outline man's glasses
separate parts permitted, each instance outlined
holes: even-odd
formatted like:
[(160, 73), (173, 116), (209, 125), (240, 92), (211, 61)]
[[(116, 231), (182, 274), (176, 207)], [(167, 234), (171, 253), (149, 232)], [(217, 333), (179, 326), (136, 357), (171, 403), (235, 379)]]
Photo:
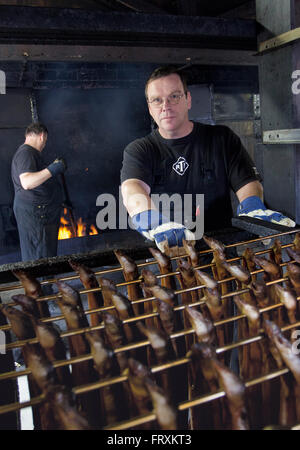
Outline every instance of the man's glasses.
[[(179, 94), (175, 93), (173, 94), (172, 94), (167, 97), (166, 98), (167, 103), (171, 104), (172, 105), (178, 104), (181, 99), (185, 94)], [(164, 101), (165, 100), (161, 97), (156, 97), (147, 100), (149, 104), (151, 104), (154, 108), (158, 108), (162, 106)]]

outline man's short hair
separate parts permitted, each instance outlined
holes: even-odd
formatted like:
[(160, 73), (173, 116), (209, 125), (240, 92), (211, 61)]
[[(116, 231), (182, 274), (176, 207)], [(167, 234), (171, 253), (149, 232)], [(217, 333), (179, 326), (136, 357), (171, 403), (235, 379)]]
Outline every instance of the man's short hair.
[(25, 137), (26, 137), (31, 134), (39, 135), (42, 133), (46, 133), (44, 134), (48, 135), (48, 131), (46, 126), (43, 124), (39, 122), (34, 122), (27, 127), (25, 133)]
[(149, 83), (160, 78), (162, 78), (173, 74), (177, 74), (180, 78), (182, 82), (184, 90), (185, 95), (186, 95), (188, 90), (186, 77), (182, 70), (180, 68), (170, 65), (166, 65), (168, 66), (163, 66), (159, 67), (152, 72), (146, 83), (145, 88), (145, 95), (147, 99), (147, 91)]

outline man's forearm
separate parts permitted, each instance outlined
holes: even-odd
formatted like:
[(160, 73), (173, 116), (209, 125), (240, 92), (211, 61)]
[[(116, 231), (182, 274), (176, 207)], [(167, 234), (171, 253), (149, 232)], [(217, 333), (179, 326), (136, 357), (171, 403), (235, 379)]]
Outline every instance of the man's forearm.
[(23, 188), (23, 189), (28, 190), (33, 189), (39, 186), (52, 177), (52, 176), (50, 172), (47, 168), (37, 172), (30, 172), (24, 173), (20, 175), (20, 181)]
[(258, 181), (253, 181), (240, 188), (236, 193), (236, 194), (240, 203), (247, 198), (251, 196), (255, 196), (259, 197), (263, 202), (263, 188), (260, 182)]
[(138, 180), (132, 180), (127, 180), (122, 184), (121, 189), (123, 200), (124, 205), (127, 210), (129, 215), (132, 217), (137, 214), (150, 209), (156, 209), (150, 197), (150, 187), (145, 183)]

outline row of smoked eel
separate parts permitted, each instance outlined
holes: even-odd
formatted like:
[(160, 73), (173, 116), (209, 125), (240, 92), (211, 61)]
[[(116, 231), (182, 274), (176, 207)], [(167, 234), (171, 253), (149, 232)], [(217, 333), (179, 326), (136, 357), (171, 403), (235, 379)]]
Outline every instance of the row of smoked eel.
[[(29, 371), (28, 379), (36, 429), (65, 429), (70, 430), (123, 428), (172, 430), (181, 429), (261, 429), (268, 426), (289, 428), (300, 422), (300, 357), (293, 333), (300, 315), (297, 298), (300, 294), (300, 234), (297, 233), (291, 246), (284, 249), (287, 253), (289, 261), (283, 262), (283, 251), (280, 241), (276, 240), (266, 256), (258, 256), (248, 247), (241, 258), (226, 259), (226, 248), (221, 242), (206, 236), (202, 237), (209, 248), (210, 264), (205, 264), (192, 246), (185, 242), (186, 256), (172, 260), (156, 249), (149, 249), (155, 262), (156, 272), (144, 263), (140, 266), (122, 251), (114, 251), (124, 278), (118, 286), (112, 279), (98, 275), (90, 268), (76, 261), (70, 261), (70, 266), (78, 275), (84, 289), (81, 293), (64, 280), (53, 281), (58, 291), (51, 299), (60, 310), (61, 316), (51, 317), (48, 303), (39, 281), (24, 270), (15, 270), (14, 274), (22, 284), (25, 294), (13, 295), (11, 304), (1, 304), (0, 311), (9, 322), (14, 338), (19, 340), (24, 362)], [(62, 332), (57, 323), (63, 319), (66, 331)]]

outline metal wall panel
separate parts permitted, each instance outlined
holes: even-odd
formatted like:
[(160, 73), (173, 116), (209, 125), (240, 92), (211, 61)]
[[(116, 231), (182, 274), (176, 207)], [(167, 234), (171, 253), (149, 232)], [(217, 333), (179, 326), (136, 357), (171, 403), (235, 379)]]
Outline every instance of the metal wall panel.
[(0, 95), (0, 130), (6, 128), (25, 128), (31, 121), (30, 98), (30, 90), (26, 89), (18, 88), (14, 89), (6, 88), (6, 94)]

